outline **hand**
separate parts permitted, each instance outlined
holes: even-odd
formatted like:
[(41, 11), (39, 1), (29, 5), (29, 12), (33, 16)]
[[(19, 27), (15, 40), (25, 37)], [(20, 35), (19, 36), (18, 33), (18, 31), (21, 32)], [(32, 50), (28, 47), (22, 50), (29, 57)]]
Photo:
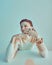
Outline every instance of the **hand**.
[(38, 40), (37, 38), (36, 44), (38, 45), (43, 43), (43, 38), (39, 38)]
[(36, 41), (36, 38), (34, 37), (32, 37), (30, 42), (33, 43), (37, 42)]

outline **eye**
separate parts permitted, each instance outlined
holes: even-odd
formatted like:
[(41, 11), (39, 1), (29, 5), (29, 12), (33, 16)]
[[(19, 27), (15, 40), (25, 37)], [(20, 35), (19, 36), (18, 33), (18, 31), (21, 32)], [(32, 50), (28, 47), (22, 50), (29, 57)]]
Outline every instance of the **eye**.
[(27, 25), (24, 26), (27, 27)]

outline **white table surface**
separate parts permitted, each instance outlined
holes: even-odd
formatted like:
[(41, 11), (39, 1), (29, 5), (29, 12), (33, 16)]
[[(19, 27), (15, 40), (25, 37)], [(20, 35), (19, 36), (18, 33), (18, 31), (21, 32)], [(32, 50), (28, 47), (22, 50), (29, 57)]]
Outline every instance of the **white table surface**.
[(37, 52), (33, 52), (28, 50), (29, 51), (19, 51), (16, 56), (14, 60), (12, 62), (8, 62), (8, 63), (4, 61), (5, 56), (5, 52), (0, 52), (0, 65), (25, 65), (25, 62), (29, 59), (33, 60), (36, 65), (52, 65), (52, 51), (49, 51), (49, 54), (47, 58), (42, 58)]

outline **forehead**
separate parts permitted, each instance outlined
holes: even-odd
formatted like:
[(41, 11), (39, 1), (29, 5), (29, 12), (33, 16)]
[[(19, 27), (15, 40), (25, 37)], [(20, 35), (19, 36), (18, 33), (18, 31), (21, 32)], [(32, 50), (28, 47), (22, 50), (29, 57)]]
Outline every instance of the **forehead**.
[(25, 21), (21, 23), (21, 26), (28, 25), (26, 26), (30, 26), (30, 23)]

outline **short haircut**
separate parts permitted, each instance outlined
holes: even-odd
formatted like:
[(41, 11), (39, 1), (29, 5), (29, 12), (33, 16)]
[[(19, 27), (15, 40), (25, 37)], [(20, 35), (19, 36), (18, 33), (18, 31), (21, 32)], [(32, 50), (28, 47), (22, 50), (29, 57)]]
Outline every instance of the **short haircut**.
[(27, 19), (22, 19), (20, 22), (20, 26), (22, 22), (28, 22), (30, 25), (31, 26), (33, 27), (32, 21)]

